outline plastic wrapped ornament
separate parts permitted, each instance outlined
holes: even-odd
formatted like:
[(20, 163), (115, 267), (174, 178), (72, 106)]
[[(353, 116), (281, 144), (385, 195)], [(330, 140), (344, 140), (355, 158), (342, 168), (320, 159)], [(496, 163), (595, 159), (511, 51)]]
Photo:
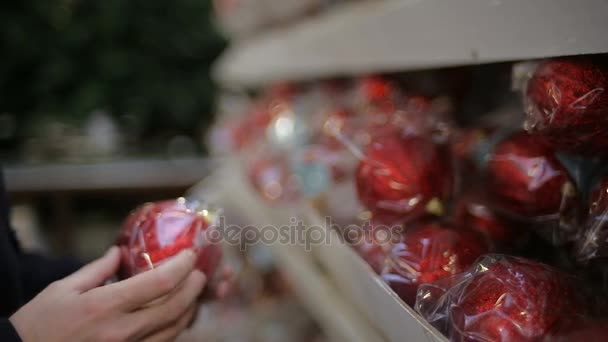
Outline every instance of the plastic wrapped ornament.
[(608, 62), (588, 57), (569, 57), (548, 60), (540, 62), (536, 67), (524, 88), (524, 103), (527, 116), (525, 126), (528, 131), (545, 135), (558, 150), (572, 151), (582, 154), (605, 154), (605, 149), (608, 145), (608, 119), (605, 115), (608, 111)]
[(428, 321), (441, 328), (447, 328), (451, 341), (484, 342), (488, 341), (505, 342), (526, 342), (539, 341), (561, 326), (572, 324), (584, 314), (581, 300), (572, 280), (562, 273), (543, 264), (520, 258), (492, 255), (479, 260), (472, 269), (455, 277), (444, 284), (440, 282), (421, 286), (418, 293), (416, 308)]
[(576, 256), (579, 261), (586, 262), (592, 259), (608, 257), (608, 177), (604, 177), (597, 182), (591, 193), (588, 215), (584, 225), (584, 232), (581, 237), (577, 242), (576, 247)]
[(498, 208), (519, 219), (537, 222), (559, 222), (559, 231), (554, 231), (556, 240), (567, 240), (575, 233), (576, 227), (571, 221), (576, 219), (577, 202), (577, 189), (568, 171), (557, 158), (554, 151), (542, 137), (528, 134), (524, 132), (517, 132), (499, 143), (488, 157), (487, 166), (488, 188), (493, 204)]
[(476, 232), (466, 229), (453, 227), (445, 223), (431, 221), (419, 223), (406, 231), (400, 242), (396, 243), (388, 254), (388, 263), (386, 271), (381, 276), (405, 302), (413, 306), (416, 299), (417, 288), (420, 284), (429, 283), (463, 272), (479, 257), (489, 250), (482, 236)]
[(211, 229), (215, 229), (219, 219), (220, 211), (209, 207), (197, 201), (190, 201), (184, 198), (144, 204), (136, 209), (126, 218), (116, 243), (120, 248), (122, 255), (121, 276), (125, 278), (156, 267), (169, 258), (176, 255), (181, 251), (187, 249), (193, 250), (197, 255), (196, 267), (203, 272), (209, 279), (213, 276), (221, 260), (222, 253), (219, 245), (210, 239)]
[(356, 173), (356, 185), (359, 198), (363, 205), (373, 213), (375, 220), (385, 223), (392, 223), (402, 220), (408, 221), (422, 216), (443, 214), (444, 203), (451, 195), (453, 184), (452, 166), (446, 149), (426, 137), (393, 134), (386, 136), (380, 137), (371, 143), (359, 164)]

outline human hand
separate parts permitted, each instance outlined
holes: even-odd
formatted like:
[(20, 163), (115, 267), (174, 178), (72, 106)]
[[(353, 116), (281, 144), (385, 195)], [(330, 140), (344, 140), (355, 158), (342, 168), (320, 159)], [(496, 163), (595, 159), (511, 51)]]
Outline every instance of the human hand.
[(73, 274), (50, 285), (13, 315), (10, 320), (24, 342), (54, 341), (172, 341), (190, 323), (197, 309), (196, 299), (204, 287), (206, 280), (204, 274), (194, 268), (195, 256), (192, 251), (184, 251), (160, 266), (122, 281), (103, 286), (104, 282), (112, 277), (118, 270), (120, 260), (119, 249), (113, 246), (103, 257), (87, 265)]

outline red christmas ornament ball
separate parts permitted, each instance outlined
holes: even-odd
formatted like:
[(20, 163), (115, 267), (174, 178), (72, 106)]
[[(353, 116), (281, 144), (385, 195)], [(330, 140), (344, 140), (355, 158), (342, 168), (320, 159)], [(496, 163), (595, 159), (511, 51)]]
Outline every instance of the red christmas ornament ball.
[(555, 218), (576, 204), (576, 189), (573, 181), (567, 170), (557, 158), (554, 151), (542, 137), (531, 135), (524, 132), (517, 132), (499, 143), (489, 157), (487, 166), (488, 188), (493, 200), (499, 208), (507, 211), (511, 214), (524, 218)]
[(207, 235), (208, 229), (213, 223), (213, 211), (201, 208), (199, 203), (180, 198), (178, 199), (144, 204), (136, 209), (127, 217), (117, 240), (117, 244), (120, 248), (122, 254), (121, 275), (126, 278), (144, 271), (154, 268), (169, 258), (176, 255), (182, 250), (191, 249), (197, 254), (196, 267), (206, 274), (208, 278), (212, 277), (219, 264), (222, 255), (220, 246), (209, 240)]
[(561, 150), (569, 150), (581, 153), (590, 153), (603, 152), (608, 143), (608, 84), (608, 62), (588, 57), (570, 57), (549, 60), (541, 62), (536, 68), (525, 88), (525, 109), (528, 116), (525, 125), (528, 130), (544, 134), (550, 139), (551, 143)]
[(454, 227), (444, 223), (429, 221), (420, 223), (406, 231), (400, 242), (396, 243), (388, 254), (388, 264), (387, 271), (381, 276), (406, 303), (413, 305), (416, 299), (417, 288), (421, 284), (433, 282), (464, 271), (479, 257), (489, 250), (482, 236), (473, 231)]
[(443, 202), (447, 200), (451, 194), (453, 183), (453, 176), (451, 163), (448, 154), (443, 147), (434, 143), (429, 138), (421, 136), (407, 136), (395, 133), (375, 139), (370, 145), (358, 166), (356, 172), (356, 185), (359, 198), (363, 205), (373, 213), (375, 220), (384, 223), (393, 223), (397, 220), (410, 220), (430, 214), (441, 214), (443, 210)]
[(504, 258), (492, 264), (476, 268), (481, 271), (473, 277), (460, 294), (453, 297), (454, 301), (450, 306), (451, 337), (453, 341), (485, 341), (508, 342), (515, 341), (524, 342), (538, 341), (562, 324), (567, 324), (581, 315), (583, 310), (575, 289), (567, 277), (543, 264), (519, 258)]

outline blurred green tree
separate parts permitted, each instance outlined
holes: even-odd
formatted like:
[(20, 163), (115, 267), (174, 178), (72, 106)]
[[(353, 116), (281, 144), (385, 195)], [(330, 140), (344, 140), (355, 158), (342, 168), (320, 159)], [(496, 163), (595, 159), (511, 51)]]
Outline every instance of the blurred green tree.
[(16, 1), (3, 1), (0, 5), (0, 111), (16, 114), (20, 121), (37, 116), (61, 115), (66, 120), (78, 122), (87, 116), (92, 110), (102, 108), (115, 115), (129, 114), (142, 124), (143, 134), (154, 134), (161, 130), (174, 130), (181, 133), (192, 135), (211, 117), (214, 89), (209, 73), (210, 64), (225, 46), (225, 42), (214, 29), (211, 22), (211, 2), (207, 0), (111, 0), (95, 1), (76, 0)]

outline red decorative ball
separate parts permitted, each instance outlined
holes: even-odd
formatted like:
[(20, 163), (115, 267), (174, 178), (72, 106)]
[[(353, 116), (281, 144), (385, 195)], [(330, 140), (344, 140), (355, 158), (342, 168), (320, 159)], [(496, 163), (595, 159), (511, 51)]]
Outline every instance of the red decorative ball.
[(529, 131), (541, 133), (547, 136), (553, 145), (560, 150), (574, 151), (581, 153), (594, 154), (598, 152), (605, 153), (605, 149), (608, 145), (608, 92), (608, 63), (587, 57), (570, 57), (548, 60), (540, 63), (525, 87), (525, 109), (528, 116), (525, 125)]
[(121, 275), (125, 278), (156, 267), (167, 259), (186, 249), (192, 249), (197, 255), (196, 267), (206, 274), (208, 278), (212, 277), (219, 264), (222, 255), (220, 246), (209, 240), (207, 235), (208, 229), (216, 219), (217, 211), (209, 209), (204, 209), (199, 202), (179, 198), (179, 199), (144, 204), (136, 209), (127, 217), (117, 240), (117, 244), (120, 248), (122, 254)]
[(388, 270), (381, 276), (407, 304), (413, 305), (416, 299), (417, 288), (421, 284), (433, 282), (464, 271), (479, 257), (489, 250), (483, 238), (477, 233), (471, 230), (456, 228), (444, 223), (428, 221), (420, 223), (406, 231), (400, 242), (396, 243), (388, 255)]
[(592, 259), (608, 257), (608, 177), (603, 177), (594, 187), (591, 193), (590, 199), (588, 216), (584, 225), (584, 231), (581, 237), (577, 242), (576, 247), (577, 258), (579, 261), (586, 262)]
[(453, 183), (452, 166), (446, 149), (434, 143), (428, 138), (420, 136), (407, 136), (399, 134), (392, 134), (377, 139), (371, 143), (359, 164), (356, 173), (356, 184), (359, 200), (374, 214), (374, 219), (383, 223), (392, 223), (396, 220), (410, 220), (430, 214), (440, 215), (443, 211), (443, 202), (447, 200), (451, 194)]
[(451, 295), (450, 313), (451, 335), (453, 341), (479, 342), (484, 341), (509, 342), (513, 341), (524, 342), (538, 341), (562, 323), (577, 318), (583, 311), (576, 290), (566, 276), (543, 264), (519, 258), (502, 258), (493, 263), (481, 263), (476, 269), (478, 273), (473, 276), (460, 293)]
[(494, 250), (508, 249), (514, 246), (517, 242), (522, 240), (525, 234), (518, 229), (517, 224), (492, 210), (487, 200), (481, 193), (475, 192), (469, 192), (458, 199), (455, 206), (452, 219), (457, 226), (469, 228), (482, 234)]
[(553, 150), (543, 138), (522, 132), (512, 135), (498, 144), (488, 159), (487, 171), (488, 175), (488, 188), (493, 200), (499, 208), (521, 218), (530, 219), (553, 219), (560, 218), (561, 214), (571, 209), (576, 203), (576, 189), (573, 181), (567, 170), (557, 158)]

